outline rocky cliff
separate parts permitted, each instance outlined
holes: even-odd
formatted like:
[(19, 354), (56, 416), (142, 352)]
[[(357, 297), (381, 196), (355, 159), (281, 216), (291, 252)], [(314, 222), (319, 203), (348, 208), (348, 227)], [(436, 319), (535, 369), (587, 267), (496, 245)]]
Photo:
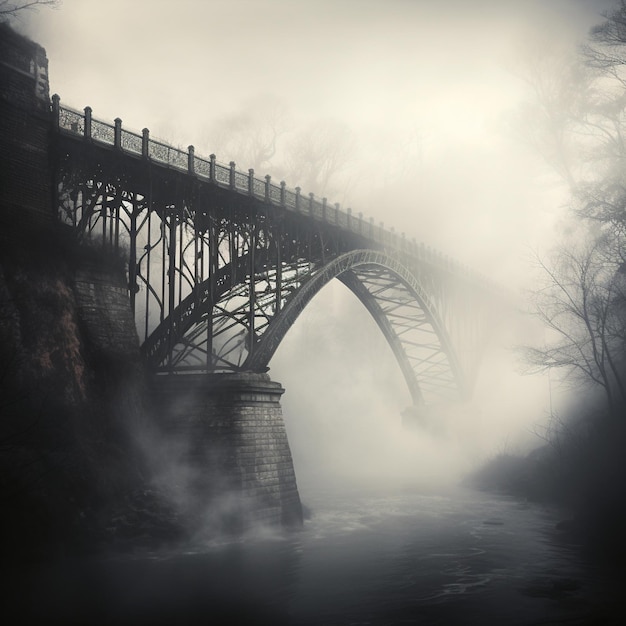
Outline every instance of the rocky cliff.
[(51, 156), (51, 119), (45, 50), (0, 24), (0, 273), (0, 488), (3, 554), (38, 558), (50, 553), (96, 547), (100, 544), (146, 533), (169, 533), (167, 514), (148, 489), (146, 464), (135, 439), (137, 429), (149, 413), (135, 327), (129, 304), (123, 259), (77, 242), (70, 230), (56, 222), (53, 203), (54, 165)]

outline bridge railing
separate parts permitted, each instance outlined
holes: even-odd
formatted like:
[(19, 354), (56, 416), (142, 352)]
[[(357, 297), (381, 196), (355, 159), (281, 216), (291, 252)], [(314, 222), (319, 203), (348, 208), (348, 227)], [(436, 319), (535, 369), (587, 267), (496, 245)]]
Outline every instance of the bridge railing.
[(227, 165), (217, 161), (214, 153), (207, 158), (195, 155), (194, 145), (185, 150), (151, 138), (147, 127), (139, 134), (122, 128), (122, 119), (116, 118), (112, 124), (92, 118), (92, 107), (85, 107), (82, 112), (60, 104), (60, 98), (56, 94), (52, 96), (53, 117), (56, 130), (63, 133), (82, 137), (87, 141), (109, 146), (120, 151), (184, 172), (217, 185), (254, 197), (269, 204), (280, 206), (288, 210), (308, 215), (312, 218), (361, 235), (387, 248), (398, 250), (419, 260), (467, 277), (472, 276), (482, 282), (489, 282), (456, 261), (412, 239), (407, 241), (403, 232), (400, 237), (393, 229), (387, 230), (382, 222), (377, 226), (372, 218), (365, 220), (362, 213), (354, 215), (350, 209), (343, 211), (338, 203), (330, 205), (326, 198), (318, 199), (313, 194), (303, 195), (299, 187), (288, 188), (283, 180), (278, 185), (272, 182), (269, 174), (263, 178), (257, 177), (252, 169), (245, 172), (236, 169), (236, 165), (233, 161)]

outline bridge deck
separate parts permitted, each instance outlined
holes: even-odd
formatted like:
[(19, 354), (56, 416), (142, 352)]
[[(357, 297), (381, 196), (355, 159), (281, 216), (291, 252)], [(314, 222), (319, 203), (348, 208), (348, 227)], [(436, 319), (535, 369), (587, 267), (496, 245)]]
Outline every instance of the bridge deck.
[(342, 210), (339, 203), (330, 204), (326, 198), (319, 199), (312, 193), (302, 194), (300, 187), (289, 188), (283, 180), (278, 184), (272, 182), (270, 174), (259, 179), (251, 168), (246, 172), (237, 169), (233, 161), (228, 165), (218, 162), (214, 153), (207, 158), (197, 155), (192, 145), (185, 150), (151, 138), (148, 129), (144, 129), (141, 134), (124, 129), (118, 117), (113, 124), (93, 118), (91, 108), (86, 106), (83, 112), (61, 105), (59, 97), (55, 94), (52, 98), (56, 129), (64, 135), (87, 140), (103, 147), (112, 148), (137, 159), (142, 159), (192, 176), (199, 180), (285, 210), (302, 214), (314, 220), (321, 221), (364, 237), (374, 244), (383, 248), (408, 254), (416, 259), (462, 275), (467, 279), (474, 280), (483, 286), (492, 285), (488, 280), (457, 261), (413, 238), (407, 239), (404, 234), (398, 235), (393, 228), (387, 229), (381, 223), (377, 225), (374, 219), (365, 220), (362, 213), (354, 214), (351, 209)]

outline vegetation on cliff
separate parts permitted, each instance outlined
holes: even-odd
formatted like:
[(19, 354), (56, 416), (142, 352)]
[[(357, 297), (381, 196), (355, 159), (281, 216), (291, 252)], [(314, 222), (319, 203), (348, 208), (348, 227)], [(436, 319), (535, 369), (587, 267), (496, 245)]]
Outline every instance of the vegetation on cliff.
[[(115, 283), (126, 280), (118, 259), (73, 242), (69, 233), (62, 230), (23, 238), (16, 232), (0, 244), (0, 352), (2, 367), (0, 374), (0, 499), (2, 503), (2, 549), (4, 558), (33, 559), (114, 545), (121, 547), (173, 538), (181, 531), (175, 515), (150, 488), (147, 469), (131, 433), (134, 426), (143, 419), (147, 410), (143, 374), (136, 337), (130, 336), (124, 342), (105, 342), (98, 326), (107, 327), (106, 320), (85, 322), (77, 279), (81, 272)], [(99, 314), (106, 316), (106, 306)]]

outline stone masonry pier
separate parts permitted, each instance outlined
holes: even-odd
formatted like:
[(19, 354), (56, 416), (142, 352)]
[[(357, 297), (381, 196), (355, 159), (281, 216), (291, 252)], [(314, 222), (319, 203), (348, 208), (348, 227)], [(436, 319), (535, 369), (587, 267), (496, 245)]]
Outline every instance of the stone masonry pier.
[(243, 530), (257, 523), (296, 526), (302, 525), (302, 508), (297, 488), (292, 459), (279, 401), (284, 389), (266, 374), (252, 373), (231, 374), (191, 374), (163, 375), (155, 377), (154, 394), (158, 408), (158, 419), (168, 439), (177, 443), (179, 465), (186, 481), (180, 488), (186, 490), (193, 513), (209, 516), (212, 524), (229, 531)]

